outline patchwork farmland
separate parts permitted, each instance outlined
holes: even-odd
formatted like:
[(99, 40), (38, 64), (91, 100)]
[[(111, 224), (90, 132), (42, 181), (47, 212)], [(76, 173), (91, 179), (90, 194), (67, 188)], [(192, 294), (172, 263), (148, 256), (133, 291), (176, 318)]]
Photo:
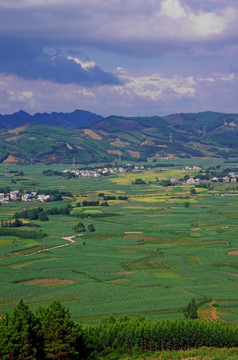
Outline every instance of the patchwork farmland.
[[(0, 214), (3, 226), (6, 220), (13, 219), (15, 213), (28, 209), (40, 207), (48, 214), (48, 221), (25, 219), (24, 224), (17, 229), (23, 232), (34, 231), (47, 235), (37, 238), (24, 238), (10, 234), (0, 234), (0, 314), (9, 313), (21, 298), (33, 308), (39, 305), (45, 305), (57, 299), (67, 306), (76, 321), (94, 323), (107, 314), (119, 315), (126, 313), (132, 315), (142, 314), (152, 319), (184, 318), (184, 309), (194, 297), (199, 307), (199, 315), (200, 319), (219, 320), (238, 323), (238, 301), (237, 297), (238, 267), (237, 210), (238, 204), (237, 185), (229, 183), (213, 183), (210, 188), (196, 187), (195, 192), (191, 192), (192, 185), (163, 186), (160, 181), (172, 178), (182, 178), (186, 175), (191, 176), (191, 170), (182, 170), (182, 160), (174, 161), (173, 166), (159, 167), (99, 178), (87, 178), (63, 179), (58, 175), (49, 177), (42, 174), (48, 165), (17, 166), (13, 163), (8, 165), (9, 173), (4, 175), (4, 166), (0, 166), (0, 179), (2, 188), (9, 187), (13, 190), (21, 188), (25, 191), (35, 191), (48, 188), (71, 192), (72, 196), (65, 196), (61, 202), (11, 202), (0, 205)], [(59, 214), (53, 215), (48, 211), (55, 207), (63, 207), (71, 205), (70, 215)], [(107, 206), (82, 206), (83, 201), (103, 203), (103, 194), (112, 199), (107, 200)], [(209, 160), (199, 161), (204, 169), (209, 166)], [(63, 165), (49, 165), (54, 170), (63, 170)], [(85, 231), (76, 231), (79, 222), (83, 224)], [(23, 176), (16, 176), (15, 169), (23, 172)], [(143, 180), (141, 184), (134, 183), (139, 178)], [(228, 165), (217, 162), (221, 168)], [(94, 231), (90, 231), (89, 225), (93, 225)], [(118, 198), (125, 196), (125, 201)], [(68, 237), (74, 240), (69, 242)]]

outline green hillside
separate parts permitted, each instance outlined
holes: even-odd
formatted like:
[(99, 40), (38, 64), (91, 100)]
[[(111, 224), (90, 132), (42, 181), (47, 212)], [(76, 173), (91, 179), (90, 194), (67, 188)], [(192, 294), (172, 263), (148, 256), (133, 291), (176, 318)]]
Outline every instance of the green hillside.
[(10, 130), (3, 129), (0, 133), (0, 161), (4, 161), (10, 154), (17, 162), (24, 163), (44, 162), (49, 163), (70, 163), (74, 157), (76, 162), (85, 164), (105, 162), (112, 162), (120, 158), (127, 161), (145, 161), (150, 157), (205, 157), (209, 156), (230, 158), (238, 156), (238, 144), (236, 140), (238, 133), (238, 115), (209, 112), (181, 114), (175, 114), (162, 117), (155, 116), (151, 117), (130, 117), (110, 116), (99, 121), (87, 129), (67, 129), (62, 126), (55, 126), (32, 123)]

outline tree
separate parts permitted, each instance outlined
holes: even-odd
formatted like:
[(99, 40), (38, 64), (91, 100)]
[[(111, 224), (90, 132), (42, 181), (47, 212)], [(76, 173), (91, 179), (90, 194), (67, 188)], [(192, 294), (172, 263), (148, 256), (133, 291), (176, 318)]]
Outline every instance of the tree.
[(195, 188), (191, 188), (190, 193), (192, 194), (196, 194), (196, 189)]
[(190, 207), (190, 203), (188, 202), (184, 202), (184, 206), (185, 208), (189, 208)]
[(78, 224), (76, 224), (73, 228), (73, 229), (76, 233), (79, 232), (85, 232), (86, 230), (84, 224), (82, 222), (78, 222)]
[(131, 182), (136, 185), (139, 185), (146, 184), (146, 182), (140, 178), (137, 178), (137, 180), (136, 178), (134, 182)]
[(38, 218), (39, 220), (44, 221), (48, 221), (49, 219), (45, 211), (43, 211), (39, 213)]
[(93, 224), (89, 224), (88, 226), (88, 230), (91, 232), (95, 232), (95, 229)]
[(192, 299), (189, 303), (186, 308), (185, 313), (186, 318), (191, 319), (197, 319), (198, 317), (197, 311), (197, 307), (196, 303), (194, 299)]
[(77, 325), (75, 325), (70, 316), (69, 310), (64, 307), (59, 301), (54, 301), (49, 307), (45, 308), (39, 308), (36, 314), (41, 326), (43, 336), (45, 359), (50, 360), (50, 359), (63, 360), (73, 360), (82, 358), (85, 350), (83, 343), (83, 338), (81, 328)]
[(5, 317), (1, 319), (0, 324), (0, 331), (1, 335), (0, 340), (0, 358), (7, 360), (17, 359), (26, 360), (40, 360), (44, 358), (42, 352), (42, 341), (40, 331), (40, 324), (38, 320), (35, 316), (29, 309), (27, 305), (21, 300), (17, 305), (12, 314)]

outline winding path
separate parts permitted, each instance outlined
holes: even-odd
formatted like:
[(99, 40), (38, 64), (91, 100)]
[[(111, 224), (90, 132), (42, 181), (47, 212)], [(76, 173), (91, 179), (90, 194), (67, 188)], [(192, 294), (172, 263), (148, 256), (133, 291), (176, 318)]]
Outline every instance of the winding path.
[(75, 235), (64, 237), (61, 238), (65, 240), (69, 242), (68, 243), (52, 247), (47, 248), (40, 250), (37, 251), (29, 254), (24, 255), (27, 256), (28, 256), (32, 255), (37, 254), (51, 250), (60, 248), (68, 246), (76, 242), (76, 241), (72, 239), (77, 236), (81, 236), (84, 234), (77, 234)]

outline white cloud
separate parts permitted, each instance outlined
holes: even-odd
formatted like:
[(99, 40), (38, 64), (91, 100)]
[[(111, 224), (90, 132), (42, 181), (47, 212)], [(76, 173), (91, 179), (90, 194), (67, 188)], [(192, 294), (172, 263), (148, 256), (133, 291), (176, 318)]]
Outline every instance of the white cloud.
[(32, 91), (24, 91), (23, 90), (22, 95), (27, 98), (32, 98), (33, 96), (33, 95)]
[(85, 70), (89, 70), (90, 68), (94, 68), (96, 65), (97, 64), (93, 61), (85, 61), (85, 62), (78, 58), (77, 57), (67, 56), (68, 61), (69, 60), (72, 60), (78, 64), (80, 64), (83, 69)]
[(82, 95), (86, 97), (90, 97), (94, 98), (95, 97), (93, 92), (88, 90), (89, 89), (84, 89), (86, 88), (77, 90), (78, 94)]
[(163, 0), (161, 4), (162, 10), (162, 14), (166, 16), (168, 16), (174, 19), (180, 19), (186, 17), (186, 13), (184, 8), (183, 8), (178, 0)]
[(148, 98), (153, 101), (156, 101), (165, 97), (169, 94), (173, 94), (173, 96), (178, 97), (182, 96), (185, 97), (189, 97), (194, 96), (196, 91), (194, 87), (195, 81), (193, 77), (186, 77), (174, 76), (169, 78), (164, 76), (156, 73), (148, 76), (131, 76), (124, 74), (122, 77), (125, 82), (123, 88), (119, 86), (113, 88), (121, 94), (128, 95), (132, 93), (139, 96), (143, 98)]

